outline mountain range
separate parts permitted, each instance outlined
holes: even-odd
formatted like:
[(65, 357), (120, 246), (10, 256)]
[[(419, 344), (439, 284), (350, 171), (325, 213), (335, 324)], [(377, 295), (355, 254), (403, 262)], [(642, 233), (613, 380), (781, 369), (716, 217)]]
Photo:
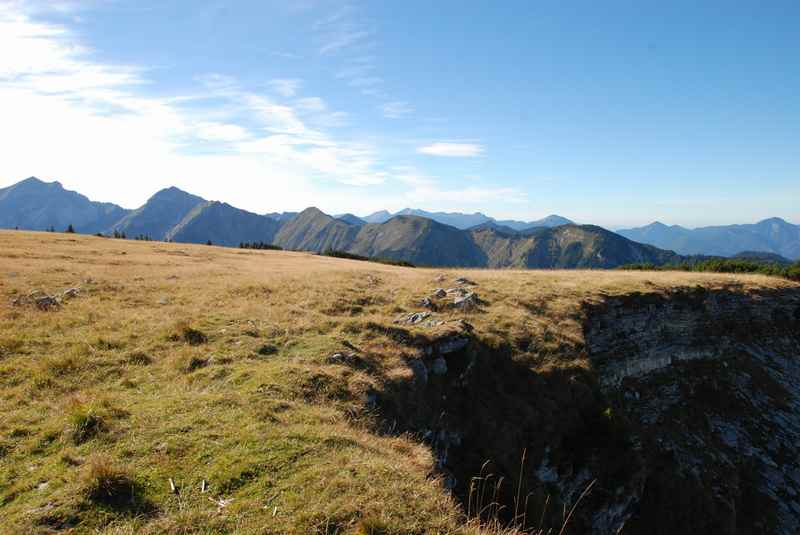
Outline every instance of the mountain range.
[[(81, 194), (66, 190), (59, 182), (47, 183), (34, 177), (0, 190), (0, 228), (43, 230), (51, 228), (63, 230), (70, 224), (80, 233), (123, 234), (129, 238), (146, 237), (150, 239), (235, 246), (243, 242), (264, 242), (287, 249), (320, 252), (333, 249), (360, 255), (407, 261), (420, 265), (507, 268), (607, 268), (638, 262), (661, 264), (681, 261), (683, 257), (656, 242), (669, 235), (652, 226), (615, 233), (597, 226), (576, 224), (560, 216), (551, 216), (539, 221), (497, 220), (483, 214), (435, 213), (409, 209), (393, 214), (383, 210), (362, 219), (352, 214), (327, 215), (315, 207), (296, 212), (258, 214), (242, 210), (225, 203), (207, 200), (173, 187), (160, 190), (138, 209), (127, 210), (113, 204), (93, 202)], [(747, 236), (740, 247), (728, 245), (732, 255), (746, 250), (761, 254), (800, 257), (800, 237), (795, 226), (780, 220), (769, 220), (755, 225), (735, 225), (733, 229), (757, 227), (767, 241), (758, 242), (756, 230), (730, 230), (722, 236)], [(721, 254), (700, 248), (692, 254)]]
[(721, 226), (713, 226), (691, 229), (676, 225), (669, 226), (659, 222), (642, 227), (616, 231), (621, 235), (636, 241), (675, 251), (684, 255), (706, 255), (733, 256), (743, 251), (753, 251), (777, 254), (790, 259), (800, 259), (800, 225), (795, 225), (779, 218), (769, 218), (754, 224), (745, 224)]
[(432, 220), (464, 230), (481, 225), (492, 223), (518, 231), (539, 227), (554, 227), (567, 224), (573, 224), (573, 221), (558, 215), (550, 215), (540, 220), (527, 222), (512, 220), (504, 220), (500, 221), (479, 212), (471, 214), (444, 212), (429, 212), (417, 209), (407, 208), (393, 214), (385, 210), (379, 211), (362, 218), (365, 223), (383, 223), (396, 216), (408, 215), (421, 217)]

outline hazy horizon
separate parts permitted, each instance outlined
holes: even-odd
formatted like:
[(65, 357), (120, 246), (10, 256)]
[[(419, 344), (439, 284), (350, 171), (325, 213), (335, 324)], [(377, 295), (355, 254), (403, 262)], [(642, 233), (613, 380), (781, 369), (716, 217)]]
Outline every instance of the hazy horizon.
[(498, 219), (535, 220), (553, 214), (614, 229), (639, 226), (656, 221), (688, 227), (756, 222), (773, 216), (800, 223), (800, 155), (795, 134), (800, 130), (800, 76), (796, 56), (800, 39), (794, 27), (800, 11), (798, 3), (673, 2), (636, 9), (621, 2), (535, 5), (525, 2), (486, 4), (406, 2), (402, 4), (308, 0), (293, 2), (177, 2), (0, 0), (0, 45), (9, 52), (0, 57), (1, 189), (30, 176), (59, 183), (90, 198), (135, 209), (160, 188), (172, 186), (257, 213), (300, 210), (313, 205), (328, 213), (367, 214), (384, 209), (394, 212), (407, 207), (432, 211), (482, 213)]

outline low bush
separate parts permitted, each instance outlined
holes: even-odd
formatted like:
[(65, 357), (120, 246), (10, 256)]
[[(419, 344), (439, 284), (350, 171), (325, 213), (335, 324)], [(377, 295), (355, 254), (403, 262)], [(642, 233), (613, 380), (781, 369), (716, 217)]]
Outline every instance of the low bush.
[(669, 264), (660, 266), (650, 263), (636, 263), (621, 266), (617, 269), (648, 271), (674, 271), (749, 274), (760, 274), (785, 278), (800, 281), (800, 261), (788, 266), (776, 263), (737, 259), (716, 258), (697, 261), (687, 261), (676, 264)]
[(327, 250), (321, 253), (322, 256), (326, 256), (345, 259), (362, 261), (366, 261), (390, 265), (405, 267), (416, 267), (414, 264), (406, 261), (386, 258), (378, 257), (369, 257), (338, 250)]

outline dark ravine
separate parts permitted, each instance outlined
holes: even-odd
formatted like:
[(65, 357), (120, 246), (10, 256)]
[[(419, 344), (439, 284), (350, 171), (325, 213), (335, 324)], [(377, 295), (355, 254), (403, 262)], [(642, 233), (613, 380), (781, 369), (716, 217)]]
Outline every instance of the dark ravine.
[(569, 533), (724, 533), (798, 533), (800, 521), (800, 289), (744, 293), (736, 288), (714, 291), (690, 288), (670, 294), (638, 294), (602, 298), (586, 303), (583, 310), (584, 342), (564, 349), (564, 359), (587, 358), (589, 366), (538, 372), (517, 358), (518, 349), (512, 344), (493, 342), (461, 321), (442, 325), (423, 338), (394, 333), (409, 345), (408, 361), (414, 380), (390, 382), (377, 397), (380, 411), (390, 429), (415, 433), (431, 446), (441, 474), (467, 507), (474, 507), (469, 485), (487, 460), (493, 461), (482, 473), (505, 478), (498, 497), (507, 512), (514, 509), (522, 452), (527, 451), (521, 486), (528, 502), (527, 517), (539, 519), (549, 495), (548, 523), (558, 525), (563, 504), (573, 504), (591, 481), (597, 482), (574, 518)]

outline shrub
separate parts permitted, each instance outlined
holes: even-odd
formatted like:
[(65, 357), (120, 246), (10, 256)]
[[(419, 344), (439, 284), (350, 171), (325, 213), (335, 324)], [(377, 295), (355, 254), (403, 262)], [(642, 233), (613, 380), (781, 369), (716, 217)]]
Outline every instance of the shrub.
[(282, 247), (263, 242), (240, 242), (239, 247), (244, 249), (267, 250), (273, 250), (282, 251), (283, 249)]
[(617, 269), (647, 271), (677, 271), (752, 274), (758, 274), (781, 277), (793, 280), (800, 280), (800, 261), (788, 266), (771, 262), (763, 262), (752, 260), (724, 258), (710, 258), (690, 259), (680, 263), (657, 266), (651, 263), (645, 263), (629, 264), (621, 266)]
[(326, 256), (345, 259), (362, 261), (366, 261), (390, 265), (405, 267), (417, 267), (413, 264), (406, 261), (386, 258), (378, 257), (369, 257), (338, 250), (333, 250), (329, 249), (321, 253), (322, 256)]

